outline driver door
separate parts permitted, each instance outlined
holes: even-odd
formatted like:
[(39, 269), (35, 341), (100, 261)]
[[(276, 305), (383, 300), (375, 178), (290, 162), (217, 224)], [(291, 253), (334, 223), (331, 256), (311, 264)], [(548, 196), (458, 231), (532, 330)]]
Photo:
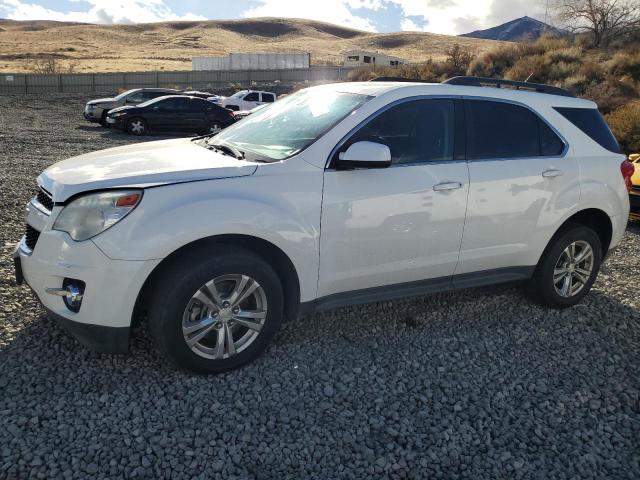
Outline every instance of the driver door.
[[(466, 209), (469, 180), (467, 164), (464, 158), (464, 128), (456, 120), (456, 111), (462, 108), (456, 99), (411, 99), (384, 109), (362, 126), (337, 149), (325, 174), (321, 221), (320, 266), (318, 296), (323, 297), (339, 293), (357, 298), (367, 293), (362, 290), (385, 286), (385, 293), (376, 288), (376, 298), (402, 296), (407, 289), (449, 284), (458, 261)], [(392, 163), (389, 168), (342, 170), (335, 168), (337, 156), (358, 140), (386, 144), (391, 151)]]

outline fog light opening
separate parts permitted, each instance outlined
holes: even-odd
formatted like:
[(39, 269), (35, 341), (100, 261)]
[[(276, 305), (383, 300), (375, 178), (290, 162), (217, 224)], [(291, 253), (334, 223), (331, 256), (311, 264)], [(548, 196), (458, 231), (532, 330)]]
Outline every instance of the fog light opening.
[(81, 306), (85, 288), (85, 282), (77, 279), (65, 278), (63, 281), (63, 289), (68, 292), (63, 298), (66, 307), (71, 311), (77, 313), (80, 309)]

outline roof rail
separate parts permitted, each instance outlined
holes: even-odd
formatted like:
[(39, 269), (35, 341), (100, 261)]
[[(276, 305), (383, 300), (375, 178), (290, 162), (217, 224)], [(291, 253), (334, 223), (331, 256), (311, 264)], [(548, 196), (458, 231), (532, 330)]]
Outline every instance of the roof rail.
[(576, 97), (571, 93), (564, 89), (544, 84), (491, 78), (470, 76), (456, 76), (441, 83), (452, 85), (484, 87), (485, 86), (499, 88), (503, 86), (510, 87), (519, 90), (525, 90), (554, 95), (569, 97)]
[(413, 79), (401, 77), (385, 76), (381, 76), (368, 80), (371, 82), (407, 82), (426, 83), (430, 83), (425, 80), (417, 79)]

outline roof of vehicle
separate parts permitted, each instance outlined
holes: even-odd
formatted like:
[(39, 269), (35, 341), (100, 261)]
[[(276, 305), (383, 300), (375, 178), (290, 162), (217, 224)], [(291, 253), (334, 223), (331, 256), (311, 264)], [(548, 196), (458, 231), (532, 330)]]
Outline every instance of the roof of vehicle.
[(357, 93), (375, 96), (379, 96), (403, 89), (407, 96), (422, 95), (456, 95), (474, 97), (486, 97), (517, 101), (524, 103), (544, 102), (556, 106), (564, 106), (582, 108), (596, 108), (596, 103), (583, 99), (537, 92), (533, 91), (517, 90), (513, 88), (498, 88), (486, 86), (478, 86), (456, 85), (440, 83), (382, 81), (380, 82), (349, 82), (325, 85), (312, 88), (327, 88), (346, 93)]

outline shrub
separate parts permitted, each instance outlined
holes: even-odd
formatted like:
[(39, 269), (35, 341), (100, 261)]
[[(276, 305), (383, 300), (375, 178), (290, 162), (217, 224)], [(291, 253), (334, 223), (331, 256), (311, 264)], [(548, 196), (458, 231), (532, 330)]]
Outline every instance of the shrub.
[(583, 53), (581, 48), (575, 47), (569, 48), (563, 48), (551, 50), (546, 51), (544, 55), (546, 60), (551, 63), (561, 62), (573, 64), (581, 62)]
[(607, 76), (603, 82), (591, 84), (586, 88), (583, 96), (594, 101), (598, 104), (599, 109), (604, 113), (609, 113), (627, 103), (631, 100), (638, 98), (638, 92), (634, 83), (627, 79), (621, 79), (611, 76)]
[(474, 56), (470, 50), (462, 48), (459, 44), (454, 44), (451, 48), (446, 51), (447, 58), (444, 63), (445, 73), (447, 77), (451, 77), (465, 74)]
[(624, 152), (628, 154), (635, 153), (640, 153), (640, 102), (636, 101), (622, 106), (606, 116), (606, 119), (614, 134), (618, 140)]
[(579, 95), (583, 95), (585, 91), (591, 84), (590, 80), (583, 74), (576, 74), (578, 75), (571, 76), (567, 78), (562, 82), (562, 86), (567, 89), (574, 93)]
[(629, 50), (616, 53), (610, 61), (610, 72), (615, 75), (620, 76), (627, 76), (636, 81), (640, 81), (640, 49), (633, 51)]
[(532, 82), (543, 83), (547, 83), (548, 73), (548, 65), (546, 64), (544, 56), (539, 54), (521, 58), (515, 62), (515, 64), (504, 73), (504, 78), (519, 81), (524, 81), (528, 79)]

